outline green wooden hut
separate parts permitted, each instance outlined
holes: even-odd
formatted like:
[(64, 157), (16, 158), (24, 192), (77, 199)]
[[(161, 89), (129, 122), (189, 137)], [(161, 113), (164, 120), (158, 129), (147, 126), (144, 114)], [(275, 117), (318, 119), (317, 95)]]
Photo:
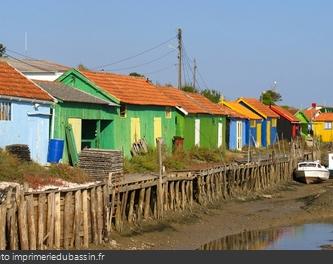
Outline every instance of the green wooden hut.
[(309, 126), (310, 122), (308, 118), (304, 113), (303, 111), (299, 110), (293, 115), (299, 120), (300, 124), (301, 132), (301, 136), (307, 136), (309, 133)]
[(120, 75), (107, 72), (102, 72), (80, 71), (73, 69), (60, 76), (58, 81), (109, 102), (118, 104), (113, 122), (112, 138), (115, 139), (113, 143), (114, 148), (123, 151), (126, 157), (130, 157), (133, 143), (137, 143), (140, 139), (144, 139), (149, 146), (153, 148), (156, 144), (156, 138), (163, 137), (167, 150), (171, 151), (176, 128), (176, 111), (174, 107), (174, 103), (152, 84), (144, 78)]
[(114, 121), (117, 116), (117, 111), (118, 105), (112, 102), (98, 98), (89, 94), (63, 84), (59, 82), (41, 81), (35, 81), (41, 88), (57, 99), (57, 102), (52, 110), (52, 119), (50, 131), (50, 138), (63, 139), (65, 142), (62, 162), (67, 163), (76, 164), (78, 160), (77, 155), (84, 148), (114, 149), (116, 147), (114, 133)]
[(188, 150), (196, 146), (201, 147), (214, 149), (215, 148), (226, 148), (226, 117), (220, 106), (209, 101), (208, 99), (201, 95), (196, 93), (188, 93), (173, 87), (159, 87), (163, 92), (167, 96), (172, 100), (176, 106), (176, 137), (182, 139), (184, 149)]

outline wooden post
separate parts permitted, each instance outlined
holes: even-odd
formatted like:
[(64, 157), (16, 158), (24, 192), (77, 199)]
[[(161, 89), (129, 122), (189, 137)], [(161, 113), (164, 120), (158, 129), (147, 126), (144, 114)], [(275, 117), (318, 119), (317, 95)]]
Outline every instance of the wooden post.
[(126, 219), (126, 212), (127, 206), (128, 194), (128, 190), (126, 190), (126, 192), (122, 195), (124, 195), (122, 201), (122, 221), (125, 221)]
[(151, 191), (151, 187), (149, 187), (148, 189), (147, 187), (146, 194), (145, 202), (144, 211), (144, 219), (148, 219), (150, 212), (150, 201)]
[(103, 240), (103, 204), (103, 200), (102, 187), (100, 186), (98, 186), (96, 190), (97, 194), (97, 225), (98, 239), (98, 243), (101, 244), (102, 244)]
[(143, 207), (145, 192), (145, 188), (141, 188), (140, 191), (139, 195), (138, 208), (137, 213), (138, 221), (141, 222), (143, 215)]
[(54, 229), (54, 245), (56, 249), (60, 249), (61, 233), (61, 217), (60, 198), (60, 192), (57, 192), (55, 195), (55, 210)]
[(6, 248), (6, 220), (7, 208), (5, 206), (1, 205), (0, 206), (0, 250), (5, 250)]
[(185, 180), (183, 180), (181, 184), (181, 195), (182, 197), (181, 202), (181, 206), (184, 211), (185, 207), (186, 200), (185, 191)]
[(54, 194), (53, 192), (48, 194), (47, 203), (47, 244), (48, 248), (52, 248), (53, 247), (54, 229), (54, 210), (55, 206), (54, 204), (55, 200), (54, 198)]
[(88, 248), (89, 246), (89, 235), (88, 218), (88, 197), (87, 190), (83, 190), (82, 193), (82, 202), (83, 220), (83, 246), (84, 248)]
[(75, 248), (77, 249), (81, 247), (81, 238), (80, 234), (81, 228), (81, 191), (79, 190), (75, 192), (75, 205), (74, 224), (74, 228), (73, 237), (75, 238), (74, 241)]
[(170, 194), (170, 209), (173, 210), (174, 210), (174, 206), (175, 202), (173, 201), (175, 201), (174, 192), (174, 181), (171, 181), (169, 186)]
[(38, 241), (37, 245), (38, 249), (44, 249), (44, 220), (45, 216), (44, 211), (46, 197), (45, 194), (41, 194), (40, 196), (39, 194), (38, 209)]
[(133, 223), (134, 218), (133, 220), (134, 205), (135, 199), (136, 190), (134, 190), (131, 192), (130, 199), (129, 208), (128, 217), (128, 221), (129, 223)]
[(33, 195), (30, 195), (26, 197), (27, 201), (27, 210), (28, 216), (29, 242), (29, 249), (32, 250), (36, 250), (37, 246), (36, 239), (36, 232), (35, 219), (34, 200)]
[(21, 194), (20, 203), (18, 207), (18, 222), (19, 226), (20, 242), (20, 249), (23, 250), (29, 250), (28, 232), (27, 225), (27, 208), (26, 201), (25, 201), (23, 193)]
[(157, 138), (156, 141), (157, 149), (158, 153), (159, 171), (159, 177), (157, 187), (157, 218), (159, 219), (163, 217), (163, 188), (162, 184), (163, 170), (162, 150), (163, 139), (161, 138)]
[(64, 242), (63, 241), (65, 250), (66, 249), (69, 249), (71, 245), (71, 233), (73, 229), (74, 217), (73, 208), (74, 210), (73, 203), (73, 197), (72, 192), (67, 192), (65, 196), (64, 205), (64, 215), (63, 220), (64, 232), (63, 236)]

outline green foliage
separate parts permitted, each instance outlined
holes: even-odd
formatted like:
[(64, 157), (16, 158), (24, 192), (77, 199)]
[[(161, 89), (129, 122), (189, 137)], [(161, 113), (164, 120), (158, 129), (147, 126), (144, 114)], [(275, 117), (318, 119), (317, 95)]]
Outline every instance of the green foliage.
[(221, 97), (221, 93), (219, 91), (212, 89), (206, 89), (202, 91), (201, 94), (207, 98), (212, 102), (215, 103), (219, 103)]
[(1, 43), (0, 44), (0, 57), (3, 57), (5, 55), (6, 51), (6, 47)]
[(282, 96), (277, 92), (274, 90), (267, 90), (263, 92), (260, 97), (260, 101), (264, 103), (266, 105), (271, 105), (276, 103), (282, 100)]
[(181, 86), (181, 90), (186, 91), (184, 92), (198, 93), (199, 91), (199, 90), (188, 84), (185, 84), (182, 88)]
[(128, 74), (130, 75), (128, 76), (139, 77), (145, 77), (145, 76), (136, 72), (132, 72)]
[(78, 168), (73, 168), (67, 165), (59, 164), (51, 165), (50, 168), (44, 167), (34, 162), (23, 162), (19, 160), (14, 156), (5, 151), (0, 150), (0, 181), (11, 181), (21, 183), (26, 182), (32, 187), (37, 187), (41, 185), (51, 184), (55, 184), (56, 182), (60, 182), (60, 179), (65, 180), (71, 182), (82, 183), (87, 181), (88, 177), (83, 171)]
[(127, 173), (139, 173), (154, 172), (158, 172), (159, 170), (156, 150), (149, 149), (147, 153), (140, 155), (135, 156), (130, 159), (130, 160), (125, 158), (124, 167), (124, 171)]
[(88, 67), (87, 67), (83, 64), (79, 64), (77, 67), (78, 70), (87, 71), (89, 70)]
[(189, 151), (189, 156), (191, 160), (199, 161), (204, 162), (216, 162), (223, 161), (223, 152), (219, 149), (212, 149), (195, 147)]

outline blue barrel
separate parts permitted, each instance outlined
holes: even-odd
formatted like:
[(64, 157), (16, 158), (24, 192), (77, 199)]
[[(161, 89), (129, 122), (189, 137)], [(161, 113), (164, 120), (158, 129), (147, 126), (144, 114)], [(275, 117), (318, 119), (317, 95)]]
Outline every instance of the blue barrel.
[(49, 140), (48, 151), (47, 162), (52, 163), (59, 163), (60, 159), (62, 159), (64, 146), (64, 140), (60, 139), (51, 139)]

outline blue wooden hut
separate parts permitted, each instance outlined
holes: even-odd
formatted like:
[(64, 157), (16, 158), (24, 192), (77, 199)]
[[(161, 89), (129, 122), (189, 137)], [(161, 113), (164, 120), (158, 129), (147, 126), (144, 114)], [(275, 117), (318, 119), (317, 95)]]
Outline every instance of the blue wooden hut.
[(49, 137), (49, 127), (51, 116), (51, 105), (54, 99), (51, 96), (15, 69), (5, 62), (0, 62), (0, 147), (3, 148), (8, 145), (15, 144), (23, 144), (28, 145), (30, 150), (32, 159), (38, 163), (45, 164), (47, 160), (48, 145)]

